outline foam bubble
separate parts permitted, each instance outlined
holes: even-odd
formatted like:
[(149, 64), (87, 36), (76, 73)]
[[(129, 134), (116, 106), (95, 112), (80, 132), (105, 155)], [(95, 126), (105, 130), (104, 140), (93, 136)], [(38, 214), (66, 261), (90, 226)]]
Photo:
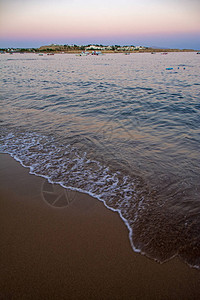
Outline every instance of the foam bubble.
[[(111, 169), (107, 164), (90, 157), (88, 153), (69, 144), (60, 144), (51, 136), (47, 136), (32, 132), (10, 131), (5, 129), (2, 132), (0, 152), (7, 153), (20, 162), (22, 166), (29, 167), (31, 174), (44, 177), (51, 183), (60, 184), (62, 187), (88, 194), (103, 202), (106, 207), (113, 211), (117, 212), (128, 228), (131, 247), (135, 252), (139, 252), (159, 261), (163, 262), (172, 258), (176, 255), (180, 255), (179, 250), (183, 249), (192, 243), (188, 239), (188, 244), (185, 244), (186, 237), (184, 231), (178, 232), (182, 221), (185, 229), (188, 220), (182, 215), (172, 216), (170, 210), (164, 206), (163, 202), (153, 198), (149, 191), (135, 178), (114, 168)], [(199, 268), (198, 263), (198, 257), (192, 258), (192, 264), (187, 259), (183, 251), (184, 259), (195, 268)], [(178, 245), (173, 228), (177, 228), (180, 242)], [(173, 231), (172, 235), (169, 234), (169, 241), (166, 237), (169, 230)], [(175, 247), (168, 252), (167, 245)], [(164, 253), (162, 246), (163, 240), (166, 245)], [(192, 240), (192, 235), (186, 238)], [(167, 213), (172, 218), (168, 219)], [(162, 224), (166, 222), (164, 226)]]

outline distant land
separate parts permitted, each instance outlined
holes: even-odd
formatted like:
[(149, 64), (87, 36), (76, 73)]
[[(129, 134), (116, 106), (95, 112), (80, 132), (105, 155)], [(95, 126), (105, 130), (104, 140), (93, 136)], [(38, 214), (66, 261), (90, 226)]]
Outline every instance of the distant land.
[(18, 52), (23, 53), (23, 52), (27, 53), (29, 52), (44, 53), (79, 53), (87, 51), (88, 52), (96, 51), (100, 51), (103, 53), (122, 53), (126, 52), (133, 53), (140, 53), (149, 52), (153, 53), (160, 52), (194, 52), (199, 50), (189, 49), (172, 49), (168, 48), (150, 47), (141, 46), (127, 45), (122, 46), (118, 45), (107, 46), (95, 44), (83, 45), (70, 45), (64, 44), (66, 45), (50, 44), (52, 45), (48, 45), (42, 46), (38, 48), (1, 48), (0, 51), (2, 53), (14, 53)]

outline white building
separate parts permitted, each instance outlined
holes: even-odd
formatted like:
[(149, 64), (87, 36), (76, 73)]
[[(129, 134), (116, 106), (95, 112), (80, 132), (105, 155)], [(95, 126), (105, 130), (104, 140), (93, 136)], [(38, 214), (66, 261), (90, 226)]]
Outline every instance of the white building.
[(91, 45), (87, 47), (86, 46), (85, 50), (103, 50), (103, 47), (94, 45)]

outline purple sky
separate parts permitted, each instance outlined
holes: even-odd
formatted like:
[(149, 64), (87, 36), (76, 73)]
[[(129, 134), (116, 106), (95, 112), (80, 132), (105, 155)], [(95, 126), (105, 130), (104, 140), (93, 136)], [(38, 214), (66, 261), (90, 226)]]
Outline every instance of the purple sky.
[(94, 43), (108, 45), (116, 44), (125, 45), (136, 45), (153, 46), (175, 48), (200, 49), (200, 0), (142, 0), (138, 1), (132, 0), (103, 0), (99, 1), (87, 0), (1, 0), (0, 5), (0, 47), (38, 47), (42, 45), (54, 43), (61, 44), (87, 44)]

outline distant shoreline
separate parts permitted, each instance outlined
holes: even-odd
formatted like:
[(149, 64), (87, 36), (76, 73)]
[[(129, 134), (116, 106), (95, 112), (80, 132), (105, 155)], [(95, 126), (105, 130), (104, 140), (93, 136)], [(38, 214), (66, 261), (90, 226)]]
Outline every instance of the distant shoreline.
[[(146, 50), (140, 51), (142, 50), (136, 51), (101, 51), (102, 54), (128, 54), (147, 53), (153, 54), (160, 53), (185, 53), (194, 52), (198, 52), (198, 50), (182, 50), (170, 49), (164, 50), (166, 49), (160, 50), (162, 49), (157, 49), (155, 50)], [(75, 50), (69, 51), (50, 51), (52, 52), (46, 51), (31, 51), (27, 50), (23, 51), (19, 51), (14, 49), (11, 51), (4, 51), (0, 53), (0, 54), (7, 53), (33, 53), (40, 54), (38, 53), (47, 54), (80, 54), (85, 52), (85, 51), (77, 50), (76, 52)], [(90, 55), (94, 51), (87, 51)]]
[(179, 49), (155, 48), (140, 46), (121, 46), (117, 45), (113, 46), (93, 45), (82, 46), (72, 45), (57, 45), (54, 44), (50, 45), (42, 46), (38, 48), (0, 48), (0, 53), (46, 53), (53, 54), (57, 53), (66, 54), (64, 53), (71, 54), (79, 54), (85, 52), (92, 53), (96, 52), (100, 52), (104, 54), (121, 53), (131, 54), (132, 53), (153, 53), (151, 54), (166, 52), (164, 53), (175, 52), (199, 52), (199, 50), (189, 49)]
[[(176, 49), (148, 49), (144, 50), (128, 51), (119, 50), (119, 51), (106, 50), (102, 50), (101, 53), (113, 54), (120, 53), (154, 53), (161, 53), (166, 52), (164, 53), (171, 52), (197, 52), (197, 50), (191, 50), (193, 49), (187, 50), (187, 49), (182, 50)], [(44, 50), (43, 51), (39, 51), (39, 52), (46, 53), (58, 53), (65, 54), (63, 53), (74, 54), (78, 54), (86, 51), (82, 50), (83, 51), (79, 50), (63, 51), (53, 51), (49, 52)], [(96, 50), (88, 50), (87, 52), (91, 53)]]

